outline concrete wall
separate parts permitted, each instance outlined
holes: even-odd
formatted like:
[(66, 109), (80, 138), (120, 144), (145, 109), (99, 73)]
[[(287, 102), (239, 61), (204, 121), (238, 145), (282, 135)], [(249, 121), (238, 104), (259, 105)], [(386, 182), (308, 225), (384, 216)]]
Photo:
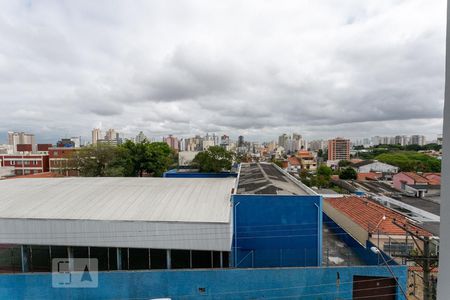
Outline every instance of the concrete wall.
[(407, 184), (414, 184), (414, 180), (408, 176), (403, 173), (398, 173), (393, 176), (393, 184), (396, 189), (402, 190), (402, 182), (404, 182)]
[[(336, 234), (339, 238), (347, 247), (351, 248), (352, 254), (360, 258), (365, 264), (370, 265), (380, 265), (383, 261), (381, 257), (371, 251), (370, 248), (375, 245), (371, 241), (367, 240), (362, 244), (358, 241), (345, 230), (336, 223), (328, 216), (324, 212), (323, 217), (323, 222), (328, 224), (328, 229), (329, 227), (332, 234)], [(391, 265), (397, 265), (397, 262), (393, 261), (385, 252), (381, 252), (384, 257), (389, 263)], [(384, 249), (380, 249), (381, 251)]]
[[(276, 298), (316, 300), (352, 299), (353, 275), (391, 277), (387, 268), (382, 266), (362, 267), (304, 268), (242, 269), (215, 270), (161, 271), (129, 272), (99, 272), (99, 288), (51, 288), (51, 274), (22, 274), (0, 275), (0, 299), (147, 299), (165, 297), (169, 297), (173, 299), (249, 299)], [(405, 266), (392, 266), (393, 270), (406, 290), (407, 270)], [(399, 288), (397, 288), (398, 298), (403, 300)]]
[(330, 204), (326, 200), (323, 203), (323, 212), (329, 217), (338, 225), (342, 228), (354, 238), (362, 245), (366, 245), (365, 244), (369, 237), (367, 228), (363, 228), (358, 224), (352, 220), (345, 214), (335, 208)]
[(322, 200), (321, 196), (262, 195), (233, 195), (234, 207), (234, 225), (233, 249), (235, 250), (232, 256), (236, 267), (275, 267), (298, 266), (320, 266), (322, 251), (322, 211), (321, 206)]

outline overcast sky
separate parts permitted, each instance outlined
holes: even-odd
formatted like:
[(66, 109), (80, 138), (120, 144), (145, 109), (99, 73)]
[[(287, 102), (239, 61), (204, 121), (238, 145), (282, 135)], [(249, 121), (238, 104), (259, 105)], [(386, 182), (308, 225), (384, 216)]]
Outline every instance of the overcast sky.
[(424, 134), (432, 138), (441, 133), (444, 91), (445, 29), (446, 0), (364, 1), (359, 0), (301, 1), (167, 1), (5, 1), (0, 1), (0, 142), (5, 142), (7, 130), (35, 132), (38, 141), (54, 142), (62, 136), (89, 136), (93, 127), (114, 128), (128, 136), (134, 136), (141, 130), (149, 136), (161, 136), (171, 133), (182, 137), (206, 132), (227, 133), (233, 137), (240, 135), (256, 140), (272, 139), (284, 132), (297, 132), (309, 138), (323, 138), (342, 136), (351, 138), (377, 135)]

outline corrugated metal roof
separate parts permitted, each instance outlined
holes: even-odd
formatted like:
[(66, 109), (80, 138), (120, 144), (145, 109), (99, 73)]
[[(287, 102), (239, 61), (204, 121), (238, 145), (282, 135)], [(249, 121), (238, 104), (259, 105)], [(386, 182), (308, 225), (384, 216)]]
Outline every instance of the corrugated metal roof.
[(174, 222), (201, 222), (228, 223), (230, 219), (230, 196), (235, 183), (235, 178), (193, 179), (179, 178), (77, 178), (18, 179), (0, 181), (0, 218), (31, 219), (105, 220), (116, 221), (151, 221)]
[(241, 165), (239, 177), (238, 194), (274, 194), (297, 195), (307, 195), (315, 192), (310, 192), (301, 187), (300, 183), (295, 183), (285, 172), (280, 169), (278, 169), (270, 163), (243, 163)]

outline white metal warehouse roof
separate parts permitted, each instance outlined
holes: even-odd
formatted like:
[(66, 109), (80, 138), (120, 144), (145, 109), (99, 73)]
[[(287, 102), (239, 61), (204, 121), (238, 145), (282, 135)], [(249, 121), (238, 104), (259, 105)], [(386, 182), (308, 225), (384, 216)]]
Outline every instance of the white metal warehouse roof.
[(230, 196), (235, 183), (235, 178), (206, 179), (168, 178), (77, 178), (13, 179), (0, 181), (0, 218), (27, 219), (58, 219), (81, 220), (134, 221), (191, 222), (229, 223), (230, 219)]

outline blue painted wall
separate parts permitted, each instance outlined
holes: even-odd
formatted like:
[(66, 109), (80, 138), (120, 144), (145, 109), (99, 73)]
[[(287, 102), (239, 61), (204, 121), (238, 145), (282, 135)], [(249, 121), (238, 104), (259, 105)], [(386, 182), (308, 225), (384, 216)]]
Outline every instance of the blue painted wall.
[[(26, 274), (0, 275), (0, 299), (146, 299), (162, 297), (170, 297), (174, 299), (256, 299), (286, 297), (290, 299), (323, 300), (352, 299), (353, 275), (390, 277), (388, 270), (384, 267), (373, 266), (369, 267), (302, 268), (244, 269), (210, 270), (150, 271), (140, 272), (100, 272), (98, 288), (76, 289), (51, 288), (51, 274)], [(407, 268), (403, 266), (394, 266), (393, 269), (402, 285), (406, 288)], [(397, 287), (399, 295), (398, 299), (404, 300)], [(199, 292), (199, 288), (205, 288), (205, 293)], [(337, 280), (339, 275), (339, 285)]]
[(233, 195), (234, 226), (233, 251), (232, 257), (234, 266), (243, 268), (256, 267), (321, 266), (322, 244), (322, 196), (263, 195)]
[(168, 171), (163, 174), (163, 177), (170, 178), (222, 178), (233, 177), (237, 177), (237, 173), (226, 172), (212, 173), (189, 172), (179, 172), (175, 169), (173, 169)]

